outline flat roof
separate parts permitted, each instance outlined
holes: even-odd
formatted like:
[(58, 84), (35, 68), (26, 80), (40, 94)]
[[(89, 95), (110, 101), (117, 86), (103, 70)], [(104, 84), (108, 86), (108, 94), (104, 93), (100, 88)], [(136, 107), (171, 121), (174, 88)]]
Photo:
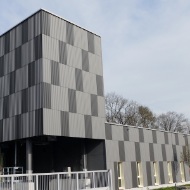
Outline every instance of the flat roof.
[(61, 19), (74, 25), (80, 28), (93, 34), (99, 37), (101, 36), (99, 35), (98, 35), (82, 27), (78, 25), (63, 18), (53, 13), (52, 13), (49, 11), (45, 9), (42, 8), (38, 10), (31, 15), (26, 18), (14, 26), (9, 29), (5, 32), (0, 35), (0, 37), (1, 37), (10, 31), (15, 28), (19, 25), (23, 23), (25, 21), (41, 11), (47, 12), (48, 13)]

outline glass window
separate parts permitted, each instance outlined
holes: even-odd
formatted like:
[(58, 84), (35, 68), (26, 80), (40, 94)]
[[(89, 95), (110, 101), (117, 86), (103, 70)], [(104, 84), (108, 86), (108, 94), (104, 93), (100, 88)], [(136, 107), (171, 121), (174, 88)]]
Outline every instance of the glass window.
[(168, 175), (169, 183), (173, 183), (172, 169), (172, 167), (171, 162), (168, 162), (167, 165), (168, 171)]
[(157, 162), (153, 162), (154, 174), (154, 181), (155, 185), (159, 185), (159, 177), (158, 166)]
[(141, 163), (139, 162), (137, 162), (137, 178), (138, 186), (141, 187), (143, 186), (143, 181), (142, 174), (142, 170)]
[(124, 190), (125, 188), (124, 177), (123, 164), (124, 163), (120, 162), (118, 164), (118, 185), (120, 190)]

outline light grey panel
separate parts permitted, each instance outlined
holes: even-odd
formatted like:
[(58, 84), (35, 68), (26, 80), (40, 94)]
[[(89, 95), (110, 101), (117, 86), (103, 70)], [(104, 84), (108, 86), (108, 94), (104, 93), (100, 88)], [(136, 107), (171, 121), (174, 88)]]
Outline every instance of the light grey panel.
[(76, 90), (76, 95), (77, 113), (78, 113), (86, 115), (91, 115), (91, 101), (90, 96), (89, 94), (77, 91)]
[(157, 131), (157, 143), (161, 144), (165, 144), (165, 140), (164, 135), (165, 132), (163, 132)]
[(102, 55), (101, 44), (101, 38), (98, 36), (94, 35), (94, 42), (95, 50), (95, 54), (101, 56)]
[(84, 115), (72, 113), (69, 113), (69, 127), (70, 137), (83, 137), (84, 139), (85, 135), (85, 130)]
[(120, 160), (119, 155), (119, 151), (118, 142), (116, 141), (106, 140), (106, 154), (107, 162), (119, 162)]
[(182, 134), (178, 134), (179, 143), (180, 144), (178, 145), (185, 146), (185, 139), (183, 135)]
[(101, 117), (105, 118), (105, 98), (103, 97), (98, 96), (97, 98), (98, 102), (98, 116)]
[(173, 152), (172, 145), (165, 145), (166, 153), (166, 157), (167, 161), (173, 161)]
[(124, 140), (123, 133), (123, 126), (111, 125), (112, 131), (112, 140), (124, 141), (122, 140)]
[(148, 180), (147, 177), (147, 172), (146, 168), (147, 170), (146, 163), (147, 162), (141, 162), (142, 171), (143, 179), (143, 186), (146, 187), (148, 183), (147, 180)]
[(93, 117), (92, 115), (92, 134), (94, 139), (105, 139), (105, 119), (103, 118)]
[(89, 55), (89, 70), (90, 72), (98, 75), (103, 76), (103, 70), (102, 61), (101, 57), (91, 53), (87, 54)]
[(151, 143), (153, 143), (152, 130), (144, 130), (144, 142)]
[(125, 148), (125, 157), (126, 161), (135, 161), (136, 159), (135, 147), (135, 143), (133, 142), (124, 142)]
[(141, 160), (144, 161), (150, 161), (150, 157), (149, 144), (147, 143), (140, 143), (140, 148)]
[(132, 188), (132, 178), (131, 163), (129, 162), (124, 162), (123, 164), (124, 168), (123, 166), (124, 170), (124, 176), (125, 184), (125, 188), (128, 189)]
[(129, 128), (129, 140), (133, 142), (139, 142), (139, 135), (138, 128)]
[(154, 149), (154, 157), (155, 161), (163, 161), (162, 153), (161, 144), (155, 144), (153, 145)]

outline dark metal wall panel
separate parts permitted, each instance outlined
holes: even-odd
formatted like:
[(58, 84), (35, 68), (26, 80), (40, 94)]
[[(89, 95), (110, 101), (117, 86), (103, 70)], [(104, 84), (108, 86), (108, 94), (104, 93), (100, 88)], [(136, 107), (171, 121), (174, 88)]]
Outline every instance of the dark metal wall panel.
[(105, 125), (105, 129), (106, 139), (108, 140), (112, 140), (112, 130), (111, 125), (110, 125), (106, 123)]
[(144, 142), (144, 130), (143, 129), (139, 129), (139, 140), (140, 142)]
[(83, 91), (83, 81), (82, 70), (76, 68), (75, 70), (75, 74), (76, 86), (76, 90), (84, 92)]
[(92, 116), (98, 116), (98, 105), (97, 96), (92, 94), (91, 97), (91, 110)]
[(88, 52), (84, 50), (82, 50), (82, 70), (89, 72), (89, 59)]
[(146, 166), (147, 178), (147, 185), (149, 186), (153, 185), (152, 180), (152, 176), (151, 163), (150, 162), (146, 162)]
[(141, 157), (140, 144), (139, 142), (135, 142), (135, 149), (136, 157), (136, 161), (141, 161)]
[(84, 115), (85, 125), (85, 138), (92, 138), (92, 119), (90, 115)]
[(72, 24), (67, 22), (66, 25), (66, 39), (68, 44), (73, 45), (74, 45), (74, 36), (73, 25)]
[(131, 162), (131, 166), (132, 176), (132, 183), (133, 187), (138, 187), (137, 178), (137, 167), (136, 162)]
[(68, 90), (69, 104), (69, 112), (74, 113), (76, 113), (77, 109), (76, 102), (76, 91), (71, 89)]
[(165, 184), (164, 170), (163, 166), (163, 162), (159, 162), (159, 166), (160, 176), (160, 182), (161, 184)]
[(125, 154), (124, 141), (119, 141), (118, 143), (119, 149), (119, 153), (120, 161), (123, 161), (121, 162), (125, 161)]
[(65, 136), (69, 136), (69, 112), (61, 111), (61, 135)]
[(64, 64), (67, 65), (67, 52), (66, 43), (62, 41), (59, 41), (59, 62)]
[(100, 96), (104, 96), (104, 88), (103, 81), (103, 77), (99, 75), (96, 75), (97, 91), (97, 94)]
[(88, 51), (92, 53), (95, 53), (94, 40), (94, 34), (93, 34), (89, 32), (88, 33)]

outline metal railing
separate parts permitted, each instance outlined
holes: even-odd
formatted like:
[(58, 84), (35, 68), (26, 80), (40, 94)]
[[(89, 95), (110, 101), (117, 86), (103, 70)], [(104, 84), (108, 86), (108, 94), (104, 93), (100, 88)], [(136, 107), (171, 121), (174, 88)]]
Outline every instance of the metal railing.
[(50, 173), (36, 174), (24, 174), (4, 175), (0, 175), (0, 190), (73, 190), (94, 189), (101, 190), (112, 190), (112, 184), (111, 171), (109, 170), (101, 170), (97, 171), (93, 171), (75, 172)]

